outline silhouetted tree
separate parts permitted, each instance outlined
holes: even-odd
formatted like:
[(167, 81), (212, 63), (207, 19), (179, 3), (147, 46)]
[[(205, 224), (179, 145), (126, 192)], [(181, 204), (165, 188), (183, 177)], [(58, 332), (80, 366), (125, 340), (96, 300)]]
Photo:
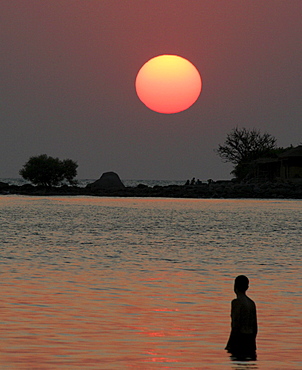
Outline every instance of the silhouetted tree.
[(70, 184), (74, 184), (77, 182), (73, 179), (77, 174), (77, 163), (69, 159), (66, 159), (62, 161), (57, 158), (50, 157), (45, 154), (31, 157), (28, 161), (19, 172), (22, 177), (27, 180), (31, 181), (33, 184), (47, 186), (55, 186), (59, 185), (66, 180)]
[(73, 179), (75, 178), (77, 174), (77, 170), (78, 164), (74, 161), (70, 159), (66, 159), (61, 162), (61, 166), (62, 165), (64, 179), (71, 185), (75, 185), (77, 182), (77, 181)]
[(241, 128), (236, 127), (227, 136), (224, 145), (219, 145), (217, 152), (224, 162), (232, 162), (235, 166), (232, 172), (236, 177), (236, 178), (241, 180), (250, 174), (251, 174), (253, 161), (261, 157), (269, 156), (272, 150), (276, 149), (276, 138), (267, 133), (262, 134), (260, 130)]

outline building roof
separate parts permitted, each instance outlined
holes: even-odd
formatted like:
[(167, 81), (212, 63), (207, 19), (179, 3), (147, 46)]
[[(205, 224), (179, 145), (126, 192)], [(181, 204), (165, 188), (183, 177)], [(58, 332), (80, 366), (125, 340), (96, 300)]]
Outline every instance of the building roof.
[(261, 157), (254, 161), (259, 164), (275, 163), (279, 162), (279, 159), (277, 158), (265, 157)]
[(296, 157), (302, 157), (302, 145), (298, 145), (300, 146), (294, 147), (286, 151), (279, 155), (280, 158), (285, 159), (283, 158)]

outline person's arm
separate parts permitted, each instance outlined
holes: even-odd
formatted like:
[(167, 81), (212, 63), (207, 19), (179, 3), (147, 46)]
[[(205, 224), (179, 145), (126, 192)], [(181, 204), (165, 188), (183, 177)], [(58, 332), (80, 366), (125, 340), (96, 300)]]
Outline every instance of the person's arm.
[(239, 299), (234, 299), (231, 304), (231, 322), (232, 330), (235, 332), (239, 332), (240, 330), (240, 304), (238, 300)]
[(254, 303), (254, 325), (253, 330), (255, 334), (256, 336), (258, 332), (257, 316), (256, 307), (256, 306)]

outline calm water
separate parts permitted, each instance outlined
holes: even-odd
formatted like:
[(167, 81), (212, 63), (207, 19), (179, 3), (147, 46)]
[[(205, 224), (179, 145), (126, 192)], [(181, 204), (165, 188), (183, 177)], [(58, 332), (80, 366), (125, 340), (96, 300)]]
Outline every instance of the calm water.
[[(272, 200), (198, 200), (71, 197), (25, 197), (8, 195), (0, 197), (0, 268), (1, 290), (0, 313), (0, 369), (241, 369), (302, 369), (302, 254), (301, 249), (302, 201)], [(230, 330), (230, 302), (234, 297), (233, 278), (242, 272), (250, 277), (249, 295), (256, 301), (259, 321), (258, 350), (258, 361), (246, 363), (232, 362), (224, 349)]]

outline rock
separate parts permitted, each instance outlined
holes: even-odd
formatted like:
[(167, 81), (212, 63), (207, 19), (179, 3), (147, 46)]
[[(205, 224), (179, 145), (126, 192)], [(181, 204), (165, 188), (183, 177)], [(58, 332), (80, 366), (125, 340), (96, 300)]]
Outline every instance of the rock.
[(9, 184), (4, 182), (1, 182), (0, 180), (0, 189), (5, 189), (9, 188)]
[(93, 183), (88, 186), (92, 191), (105, 189), (108, 190), (113, 190), (124, 189), (125, 187), (118, 175), (114, 172), (104, 172), (101, 177)]
[(0, 180), (0, 193), (6, 194), (7, 192), (8, 194), (9, 188), (10, 187), (8, 183), (2, 182)]

